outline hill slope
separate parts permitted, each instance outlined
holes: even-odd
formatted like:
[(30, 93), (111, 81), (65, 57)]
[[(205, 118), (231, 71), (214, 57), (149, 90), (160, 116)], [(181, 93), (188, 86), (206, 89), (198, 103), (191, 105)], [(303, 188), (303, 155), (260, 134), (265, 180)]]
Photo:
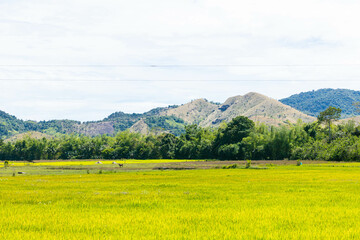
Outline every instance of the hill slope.
[(13, 136), (5, 140), (7, 141), (4, 142), (14, 142), (25, 139), (26, 138), (41, 139), (45, 138), (46, 139), (50, 139), (53, 137), (49, 135), (44, 133), (34, 131), (30, 131), (28, 132), (20, 133)]
[(319, 90), (299, 93), (291, 96), (287, 98), (281, 99), (280, 102), (290, 106), (304, 113), (315, 117), (319, 115), (319, 113), (323, 111), (330, 106), (337, 107), (342, 109), (342, 118), (350, 117), (354, 115), (360, 115), (356, 111), (356, 109), (353, 103), (360, 102), (360, 91), (356, 91), (347, 89), (321, 89)]
[(182, 119), (187, 123), (192, 124), (198, 124), (202, 121), (206, 119), (211, 113), (215, 111), (218, 107), (216, 104), (208, 102), (206, 99), (196, 99), (198, 100), (194, 100), (189, 103), (180, 106), (175, 108), (169, 109), (161, 113), (161, 115), (172, 116)]
[(305, 122), (311, 122), (315, 120), (315, 118), (311, 117), (296, 110), (288, 106), (281, 103), (276, 100), (260, 94), (252, 92), (247, 94), (243, 96), (238, 96), (232, 97), (228, 99), (213, 112), (203, 121), (199, 124), (202, 126), (212, 126), (217, 125), (224, 121), (228, 122), (233, 118), (240, 115), (248, 117), (254, 121), (262, 122), (271, 125), (276, 125), (284, 123), (287, 121), (294, 123), (299, 119)]
[(0, 138), (4, 136), (9, 136), (27, 131), (32, 131), (36, 130), (37, 127), (35, 122), (31, 121), (24, 121), (16, 118), (16, 117), (4, 112), (5, 111), (0, 111)]

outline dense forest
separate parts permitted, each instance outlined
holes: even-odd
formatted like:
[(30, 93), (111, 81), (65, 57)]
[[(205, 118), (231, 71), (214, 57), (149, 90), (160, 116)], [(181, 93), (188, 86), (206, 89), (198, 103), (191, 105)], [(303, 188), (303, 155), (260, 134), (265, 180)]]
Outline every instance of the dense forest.
[(127, 159), (131, 158), (142, 159), (218, 159), (225, 160), (229, 159), (236, 160), (249, 159), (253, 160), (304, 159), (334, 161), (360, 161), (360, 127), (350, 121), (346, 123), (335, 125), (330, 120), (328, 125), (320, 122), (304, 123), (299, 121), (295, 124), (289, 124), (278, 127), (256, 124), (246, 117), (238, 116), (228, 123), (224, 123), (218, 128), (204, 128), (194, 125), (185, 126), (185, 132), (178, 136), (170, 133), (143, 135), (126, 131), (120, 132), (114, 136), (105, 135), (93, 137), (81, 135), (66, 135), (49, 139), (35, 139), (28, 137), (13, 142), (0, 140), (0, 160), (17, 160), (60, 159)]
[(354, 115), (359, 115), (359, 114), (354, 103), (360, 102), (360, 91), (356, 91), (348, 89), (332, 89), (328, 88), (326, 89), (322, 89), (299, 93), (283, 99), (279, 100), (279, 101), (296, 109), (302, 112), (311, 116), (317, 117), (320, 113), (330, 106), (336, 107), (342, 109), (342, 118), (352, 117)]

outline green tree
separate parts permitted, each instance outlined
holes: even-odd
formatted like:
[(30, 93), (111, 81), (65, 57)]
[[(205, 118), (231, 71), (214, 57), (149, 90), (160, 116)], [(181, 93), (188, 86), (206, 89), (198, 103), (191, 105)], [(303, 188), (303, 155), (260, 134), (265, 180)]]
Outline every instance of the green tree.
[(228, 145), (224, 145), (220, 146), (219, 150), (218, 151), (219, 158), (223, 160), (227, 160), (231, 159), (235, 160), (239, 159), (238, 157), (240, 148), (239, 145), (240, 144), (226, 144)]
[(250, 135), (242, 140), (242, 143), (244, 147), (245, 153), (245, 157), (246, 159), (259, 160), (266, 159), (265, 147), (270, 140), (270, 136), (269, 127), (264, 124), (261, 124), (256, 126), (254, 131), (250, 133)]
[[(218, 133), (214, 142), (214, 149), (213, 147), (214, 152), (219, 158), (224, 159), (224, 157), (229, 158), (229, 153), (236, 153), (237, 156), (230, 157), (234, 159), (239, 159), (243, 158), (244, 153), (242, 148), (233, 146), (225, 147), (227, 148), (221, 146), (225, 145), (236, 144), (240, 144), (243, 139), (249, 136), (252, 131), (254, 131), (255, 125), (253, 121), (246, 117), (242, 116), (236, 117), (228, 124), (223, 128), (219, 128)], [(225, 153), (226, 151), (226, 156), (219, 156)]]
[(318, 117), (318, 122), (320, 123), (324, 122), (328, 127), (329, 135), (329, 143), (331, 140), (331, 126), (332, 122), (340, 119), (342, 110), (339, 108), (337, 108), (330, 106), (324, 111), (322, 113), (321, 111)]
[(273, 160), (279, 160), (284, 159), (289, 157), (291, 153), (291, 145), (290, 140), (291, 134), (291, 130), (286, 127), (287, 126), (283, 126), (280, 128), (273, 128), (271, 133), (271, 137), (268, 142), (268, 143), (265, 147), (266, 156)]
[(161, 136), (160, 137), (160, 151), (162, 158), (167, 159), (171, 159), (175, 158), (175, 152), (177, 141), (177, 139), (175, 135), (168, 133), (166, 133)]
[(239, 116), (235, 118), (225, 127), (226, 128), (220, 130), (216, 140), (220, 145), (225, 144), (229, 144), (241, 142), (243, 138), (247, 137), (254, 128), (255, 126), (254, 122), (248, 118), (243, 116)]

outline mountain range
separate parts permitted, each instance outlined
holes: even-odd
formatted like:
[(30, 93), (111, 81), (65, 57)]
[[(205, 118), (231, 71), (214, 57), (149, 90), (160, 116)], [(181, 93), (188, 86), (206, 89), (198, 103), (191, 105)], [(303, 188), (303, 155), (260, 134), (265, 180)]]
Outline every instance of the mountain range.
[(342, 109), (342, 118), (352, 117), (359, 114), (356, 107), (355, 108), (354, 103), (360, 102), (360, 91), (356, 91), (347, 89), (331, 89), (327, 88), (325, 89), (321, 89), (314, 91), (302, 92), (280, 100), (279, 101), (296, 109), (304, 113), (314, 117), (318, 116), (320, 112), (324, 111), (327, 107), (331, 106), (336, 107)]
[(197, 99), (185, 104), (178, 106), (175, 105), (161, 108), (156, 108), (142, 114), (129, 114), (121, 112), (116, 112), (112, 114), (100, 121), (86, 122), (82, 123), (77, 121), (69, 120), (57, 120), (34, 122), (36, 121), (24, 121), (19, 119), (4, 112), (0, 111), (0, 136), (5, 137), (29, 131), (33, 131), (45, 133), (50, 135), (75, 133), (92, 136), (104, 134), (111, 134), (128, 129), (134, 132), (140, 132), (145, 134), (151, 132), (161, 132), (165, 131), (178, 135), (184, 132), (185, 126), (189, 124), (198, 124), (204, 127), (210, 127), (217, 126), (224, 121), (228, 122), (233, 118), (240, 115), (246, 116), (255, 121), (262, 122), (272, 125), (278, 125), (288, 122), (296, 122), (298, 118), (306, 122), (314, 121), (315, 119), (273, 99), (257, 93), (249, 93), (243, 96), (237, 96), (229, 98), (222, 104), (213, 103), (205, 99)]
[[(129, 114), (121, 112), (116, 112), (99, 121), (86, 122), (82, 122), (70, 120), (32, 121), (23, 121), (0, 110), (0, 138), (6, 138), (26, 132), (31, 132), (38, 137), (44, 135), (34, 133), (38, 132), (49, 135), (72, 134), (70, 133), (92, 136), (104, 134), (112, 135), (128, 129), (133, 132), (139, 132), (144, 134), (153, 133), (167, 132), (179, 135), (185, 131), (185, 126), (191, 124), (197, 124), (203, 127), (215, 127), (224, 122), (229, 122), (233, 118), (240, 115), (248, 117), (254, 121), (264, 123), (268, 125), (279, 125), (289, 123), (295, 123), (299, 118), (304, 122), (312, 122), (316, 120), (315, 116), (319, 110), (325, 108), (333, 102), (328, 100), (330, 89), (323, 89), (323, 90), (301, 93), (279, 101), (255, 92), (251, 92), (245, 95), (230, 97), (223, 104), (211, 102), (205, 99), (197, 99), (185, 104), (179, 106), (175, 105), (160, 108), (156, 108), (141, 114)], [(343, 103), (342, 108), (346, 114), (356, 111), (343, 106), (349, 107), (356, 98), (350, 98), (342, 97), (347, 93), (351, 93), (354, 97), (359, 92), (353, 91), (347, 92), (342, 89), (336, 90), (332, 89), (339, 94), (332, 96), (340, 96), (343, 100), (336, 100)], [(325, 99), (322, 101), (320, 95)], [(310, 107), (315, 104), (317, 107)], [(303, 106), (310, 106), (304, 109)], [(305, 98), (310, 95), (313, 97)]]

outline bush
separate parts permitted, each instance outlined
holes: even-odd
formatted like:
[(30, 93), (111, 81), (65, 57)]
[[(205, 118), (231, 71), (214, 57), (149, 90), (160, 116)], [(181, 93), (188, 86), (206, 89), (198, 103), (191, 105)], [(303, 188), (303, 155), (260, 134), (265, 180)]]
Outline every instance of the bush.
[(238, 165), (236, 164), (231, 164), (233, 165), (223, 166), (223, 169), (234, 169), (238, 168)]
[(250, 168), (251, 166), (251, 160), (245, 160), (247, 161), (246, 164), (245, 168)]

